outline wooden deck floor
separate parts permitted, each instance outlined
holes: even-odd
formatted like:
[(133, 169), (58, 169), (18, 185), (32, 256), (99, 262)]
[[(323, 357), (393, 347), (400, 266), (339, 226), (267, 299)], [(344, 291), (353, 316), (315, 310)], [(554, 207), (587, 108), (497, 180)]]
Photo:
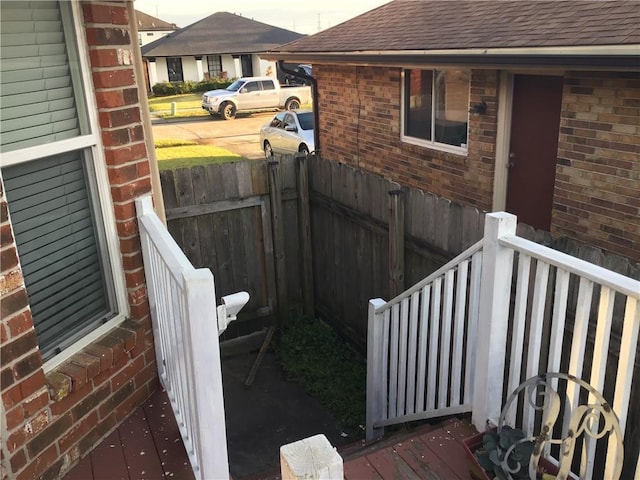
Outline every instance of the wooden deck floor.
[[(158, 479), (190, 480), (194, 479), (186, 452), (165, 393), (158, 391), (138, 409), (63, 479), (66, 480), (154, 480)], [(432, 480), (470, 480), (461, 440), (475, 433), (475, 429), (467, 422), (454, 419), (437, 426), (423, 426), (411, 433), (397, 436), (369, 446), (352, 445), (338, 450), (344, 459), (345, 480), (382, 480), (409, 479)], [(276, 470), (249, 477), (253, 480), (276, 480), (281, 477)]]

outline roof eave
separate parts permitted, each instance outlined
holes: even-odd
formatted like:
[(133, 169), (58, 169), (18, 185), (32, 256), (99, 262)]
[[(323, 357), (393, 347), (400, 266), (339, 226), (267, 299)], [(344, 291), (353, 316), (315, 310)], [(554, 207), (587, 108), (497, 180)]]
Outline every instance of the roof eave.
[(512, 65), (538, 67), (550, 66), (572, 68), (621, 68), (627, 70), (640, 70), (640, 45), (613, 45), (609, 46), (561, 47), (507, 48), (479, 49), (423, 50), (330, 52), (284, 52), (270, 51), (260, 56), (267, 60), (281, 60), (301, 63), (334, 64), (350, 64), (380, 66), (423, 64), (447, 65), (460, 64), (483, 67), (502, 67)]

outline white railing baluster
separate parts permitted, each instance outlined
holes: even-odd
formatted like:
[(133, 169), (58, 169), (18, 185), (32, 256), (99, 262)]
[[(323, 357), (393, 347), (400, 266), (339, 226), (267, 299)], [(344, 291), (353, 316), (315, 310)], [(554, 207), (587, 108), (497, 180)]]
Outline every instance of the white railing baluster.
[[(554, 298), (551, 330), (549, 351), (548, 368), (548, 372), (559, 372), (561, 363), (567, 305), (570, 273), (562, 269), (557, 269), (556, 274), (556, 281)], [(557, 388), (557, 380), (554, 379), (553, 388)]]
[(406, 413), (407, 360), (408, 332), (408, 318), (409, 298), (405, 296), (400, 305), (400, 310), (399, 321), (400, 325), (399, 340), (398, 376), (398, 395), (396, 415), (400, 416)]
[(472, 255), (471, 281), (469, 299), (469, 311), (467, 345), (465, 367), (465, 379), (464, 404), (471, 404), (473, 395), (473, 381), (475, 373), (476, 349), (476, 343), (477, 327), (479, 315), (480, 292), (483, 252), (479, 251)]
[(452, 359), (451, 378), (451, 404), (458, 404), (462, 401), (461, 396), (462, 368), (464, 333), (464, 327), (466, 310), (467, 292), (467, 286), (469, 261), (465, 260), (459, 264), (457, 271), (457, 277), (456, 296)]
[(440, 351), (440, 369), (438, 395), (438, 407), (441, 408), (447, 406), (447, 400), (449, 392), (450, 355), (451, 347), (452, 316), (453, 308), (454, 280), (455, 270), (451, 268), (445, 275), (443, 302), (443, 308)]
[[(521, 370), (524, 346), (524, 340), (526, 323), (527, 303), (528, 299), (531, 257), (525, 254), (520, 254), (518, 258), (518, 269), (516, 281), (516, 293), (514, 301), (514, 311), (512, 325), (511, 354), (510, 358), (507, 388), (507, 392), (513, 392), (521, 382)], [(516, 409), (514, 408), (505, 416), (509, 425), (515, 425), (516, 413)], [(517, 406), (514, 402), (513, 408)]]
[(388, 416), (394, 418), (397, 414), (397, 400), (399, 395), (398, 388), (398, 364), (399, 342), (399, 313), (400, 305), (396, 303), (392, 306), (391, 311), (390, 338), (390, 349), (389, 372), (389, 385), (390, 389), (389, 393)]
[(427, 285), (422, 288), (421, 293), (420, 321), (419, 336), (418, 361), (417, 376), (417, 392), (416, 409), (423, 412), (425, 408), (425, 383), (427, 372), (426, 361), (427, 361), (429, 317), (429, 310), (431, 289), (431, 285)]
[(437, 392), (436, 387), (436, 381), (438, 374), (438, 351), (437, 347), (439, 339), (440, 315), (442, 281), (441, 277), (434, 280), (433, 287), (430, 324), (430, 335), (429, 340), (431, 347), (429, 351), (427, 386), (427, 409), (435, 409), (436, 405)]
[(406, 413), (411, 414), (415, 413), (416, 374), (417, 358), (418, 326), (418, 319), (420, 296), (420, 290), (411, 294), (410, 306), (409, 329), (409, 345), (408, 356), (407, 379)]

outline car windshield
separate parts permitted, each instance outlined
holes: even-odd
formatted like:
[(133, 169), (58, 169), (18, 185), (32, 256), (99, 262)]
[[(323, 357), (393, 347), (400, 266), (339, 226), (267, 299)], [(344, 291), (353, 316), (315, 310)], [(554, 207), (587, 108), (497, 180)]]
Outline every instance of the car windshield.
[(238, 91), (245, 82), (240, 80), (236, 80), (230, 85), (226, 88), (226, 90), (231, 91)]
[(304, 113), (299, 113), (298, 116), (298, 120), (300, 124), (301, 129), (306, 130), (312, 130), (314, 127), (314, 117), (312, 112), (306, 112)]

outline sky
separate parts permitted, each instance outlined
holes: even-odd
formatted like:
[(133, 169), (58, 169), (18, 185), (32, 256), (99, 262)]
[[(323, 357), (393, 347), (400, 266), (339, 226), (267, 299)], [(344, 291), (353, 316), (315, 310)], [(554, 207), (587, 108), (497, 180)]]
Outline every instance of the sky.
[(268, 24), (305, 34), (313, 34), (331, 27), (386, 3), (391, 0), (243, 0), (239, 1), (199, 0), (135, 0), (134, 4), (136, 9), (165, 21), (176, 24), (180, 27), (184, 27), (217, 12), (226, 12), (238, 14)]

